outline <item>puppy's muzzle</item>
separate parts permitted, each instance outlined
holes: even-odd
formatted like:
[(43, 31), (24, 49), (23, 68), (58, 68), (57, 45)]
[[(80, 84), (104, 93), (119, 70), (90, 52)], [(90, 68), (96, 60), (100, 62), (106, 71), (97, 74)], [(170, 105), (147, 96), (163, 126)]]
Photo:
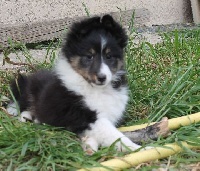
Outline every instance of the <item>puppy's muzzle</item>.
[(104, 84), (106, 80), (106, 75), (104, 74), (98, 74), (97, 77), (97, 83)]

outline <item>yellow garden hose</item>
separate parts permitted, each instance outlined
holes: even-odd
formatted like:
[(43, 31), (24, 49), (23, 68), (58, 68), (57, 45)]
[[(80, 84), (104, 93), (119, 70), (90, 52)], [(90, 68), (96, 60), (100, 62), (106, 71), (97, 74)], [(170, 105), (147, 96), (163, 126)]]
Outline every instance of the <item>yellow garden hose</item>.
[[(82, 169), (78, 171), (84, 171), (88, 170), (95, 171), (108, 171), (107, 167), (108, 168), (114, 170), (120, 170), (130, 168), (139, 164), (146, 162), (154, 161), (155, 160), (164, 158), (172, 155), (182, 151), (183, 150), (180, 146), (175, 143), (171, 144), (168, 144), (162, 147), (158, 147), (151, 149), (143, 151), (136, 152), (125, 156), (124, 157), (112, 159), (101, 163), (104, 167), (95, 167), (88, 169)], [(187, 148), (192, 148), (194, 147), (189, 145), (185, 142), (182, 142), (182, 146), (186, 147)]]
[[(168, 121), (168, 126), (170, 130), (174, 130), (180, 128), (182, 126), (186, 126), (191, 124), (200, 122), (200, 112), (197, 113), (189, 115), (176, 118), (170, 119)], [(155, 123), (154, 121), (153, 123), (149, 124), (144, 124), (132, 126), (126, 127), (122, 127), (118, 129), (122, 132), (128, 131), (132, 131), (144, 128)]]

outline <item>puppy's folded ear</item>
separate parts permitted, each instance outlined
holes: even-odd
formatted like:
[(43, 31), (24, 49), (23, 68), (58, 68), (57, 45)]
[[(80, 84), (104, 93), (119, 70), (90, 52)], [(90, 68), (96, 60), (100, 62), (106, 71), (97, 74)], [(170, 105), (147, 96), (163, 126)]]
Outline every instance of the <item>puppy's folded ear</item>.
[(80, 22), (75, 23), (72, 27), (71, 29), (74, 34), (77, 38), (81, 38), (83, 37), (90, 32), (90, 31), (98, 26), (99, 26), (100, 22), (100, 17), (95, 17), (87, 19), (86, 19)]
[(100, 23), (100, 17), (95, 17), (88, 19), (80, 23), (80, 27), (79, 25), (80, 28), (76, 30), (78, 30), (81, 32), (79, 33), (81, 37), (82, 36), (83, 36), (87, 34), (91, 29), (92, 28), (93, 28), (97, 27)]
[(115, 37), (120, 47), (123, 48), (127, 45), (128, 38), (124, 29), (115, 21), (111, 15), (104, 15), (102, 18), (101, 23), (102, 21), (102, 24), (105, 28), (106, 29), (114, 36), (112, 37)]
[(103, 25), (108, 28), (110, 28), (114, 26), (114, 21), (112, 17), (113, 16), (108, 15), (104, 15), (102, 18), (102, 20), (101, 20)]

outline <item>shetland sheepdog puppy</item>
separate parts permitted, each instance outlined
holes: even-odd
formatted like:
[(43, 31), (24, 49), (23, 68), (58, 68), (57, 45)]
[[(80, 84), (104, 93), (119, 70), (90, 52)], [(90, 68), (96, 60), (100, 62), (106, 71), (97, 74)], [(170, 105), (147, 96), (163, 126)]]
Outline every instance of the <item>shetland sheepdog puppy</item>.
[(36, 123), (43, 123), (58, 127), (62, 127), (69, 131), (76, 133), (80, 138), (84, 139), (84, 143), (87, 150), (97, 151), (99, 146), (109, 146), (115, 142), (116, 148), (121, 151), (128, 149), (135, 150), (141, 147), (134, 143), (122, 133), (116, 129), (116, 126), (122, 118), (125, 110), (128, 99), (128, 89), (126, 79), (126, 74), (124, 66), (124, 49), (127, 44), (127, 36), (124, 29), (109, 15), (105, 15), (102, 17), (94, 17), (77, 22), (73, 24), (67, 34), (62, 47), (61, 52), (52, 70), (42, 70), (30, 75), (21, 75), (11, 83), (11, 89), (18, 104), (12, 103), (8, 104), (7, 111), (13, 115), (17, 115), (16, 107), (18, 106), (20, 111), (20, 121), (31, 120)]

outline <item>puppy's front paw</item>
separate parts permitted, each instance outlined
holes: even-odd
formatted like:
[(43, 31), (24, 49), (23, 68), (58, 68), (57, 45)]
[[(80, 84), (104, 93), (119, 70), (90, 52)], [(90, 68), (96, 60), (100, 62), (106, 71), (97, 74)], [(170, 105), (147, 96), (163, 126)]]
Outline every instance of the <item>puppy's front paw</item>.
[(134, 143), (128, 138), (127, 137), (123, 137), (119, 140), (122, 140), (116, 144), (117, 146), (117, 150), (120, 151), (128, 151), (129, 148), (131, 150), (134, 151), (138, 149), (142, 147), (141, 146)]
[(89, 137), (85, 136), (87, 137), (82, 137), (81, 139), (82, 143), (82, 147), (86, 154), (89, 155), (93, 155), (98, 149), (98, 144), (97, 142), (94, 138), (90, 137)]
[(94, 154), (95, 152), (91, 147), (91, 146), (86, 144), (82, 144), (82, 147), (85, 153), (86, 154), (90, 156)]

